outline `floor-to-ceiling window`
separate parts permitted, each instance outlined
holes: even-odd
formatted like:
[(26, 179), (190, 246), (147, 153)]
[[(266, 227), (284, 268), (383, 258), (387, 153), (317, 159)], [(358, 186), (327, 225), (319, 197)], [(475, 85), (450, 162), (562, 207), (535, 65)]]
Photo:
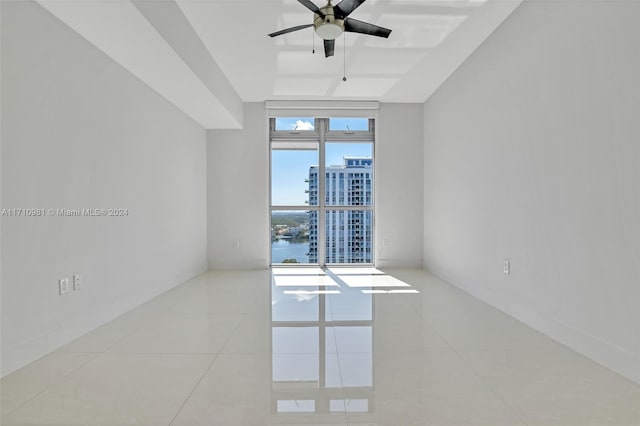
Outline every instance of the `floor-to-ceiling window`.
[(271, 171), (271, 263), (350, 264), (373, 264), (374, 210), (374, 118), (275, 117), (270, 119)]

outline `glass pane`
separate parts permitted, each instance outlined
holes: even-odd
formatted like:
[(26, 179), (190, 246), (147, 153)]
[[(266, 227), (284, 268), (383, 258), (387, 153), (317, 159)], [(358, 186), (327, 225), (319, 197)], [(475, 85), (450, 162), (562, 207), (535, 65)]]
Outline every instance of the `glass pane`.
[(313, 131), (315, 128), (315, 119), (310, 117), (279, 117), (275, 119), (275, 131)]
[[(372, 263), (372, 254), (373, 248), (372, 237), (372, 227), (373, 212), (352, 210), (345, 211), (327, 210), (325, 217), (326, 245), (326, 263)], [(310, 259), (313, 255), (317, 258), (316, 240), (315, 233), (310, 234)]]
[[(326, 172), (325, 179), (325, 197), (326, 205), (332, 206), (349, 206), (372, 205), (373, 183), (373, 143), (327, 143), (325, 153)], [(309, 179), (315, 186), (317, 174)]]
[(369, 118), (329, 118), (329, 129), (332, 131), (369, 131)]
[[(272, 206), (302, 206), (308, 204), (313, 205), (317, 205), (317, 180), (318, 150), (317, 149), (282, 149), (272, 150), (271, 173), (271, 187)], [(310, 180), (315, 171), (315, 180)], [(310, 199), (310, 195), (315, 195), (313, 199)], [(311, 194), (311, 190), (316, 192)]]
[(271, 219), (272, 245), (272, 263), (309, 263), (310, 227), (310, 213), (306, 211), (273, 211)]

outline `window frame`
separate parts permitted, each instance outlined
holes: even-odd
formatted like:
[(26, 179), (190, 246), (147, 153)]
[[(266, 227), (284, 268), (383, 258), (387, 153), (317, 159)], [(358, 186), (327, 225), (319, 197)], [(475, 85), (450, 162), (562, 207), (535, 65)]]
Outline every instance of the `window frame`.
[[(375, 216), (376, 205), (375, 200), (376, 163), (375, 159), (376, 143), (376, 118), (372, 116), (365, 117), (354, 115), (353, 118), (368, 118), (368, 130), (330, 130), (330, 117), (314, 116), (314, 130), (302, 130), (298, 131), (276, 130), (276, 119), (280, 117), (296, 118), (288, 115), (272, 115), (268, 116), (269, 124), (269, 223), (272, 224), (273, 211), (317, 211), (318, 219), (317, 255), (318, 263), (303, 264), (323, 267), (327, 265), (336, 266), (374, 266), (375, 262)], [(326, 179), (318, 178), (318, 205), (312, 205), (308, 204), (299, 206), (291, 205), (273, 205), (272, 183), (273, 175), (272, 153), (274, 149), (308, 149), (309, 143), (318, 143), (318, 176), (326, 176), (326, 156), (325, 149), (327, 143), (371, 143), (372, 147), (371, 189), (371, 205), (330, 205), (326, 200)], [(347, 263), (326, 263), (326, 246), (327, 242), (326, 227), (326, 211), (371, 211), (371, 245), (369, 249), (371, 262)], [(269, 253), (269, 264), (279, 266), (300, 266), (300, 264), (273, 263), (273, 253), (270, 246)], [(314, 115), (305, 115), (304, 118), (309, 118)], [(268, 242), (272, 244), (271, 237)], [(344, 193), (345, 203), (347, 198)]]

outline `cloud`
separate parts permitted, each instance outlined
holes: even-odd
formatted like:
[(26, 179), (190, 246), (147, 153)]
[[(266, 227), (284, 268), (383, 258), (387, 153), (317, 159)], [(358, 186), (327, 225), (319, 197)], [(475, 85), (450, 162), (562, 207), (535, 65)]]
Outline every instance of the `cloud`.
[(296, 297), (296, 301), (301, 302), (306, 302), (314, 299), (317, 296), (314, 294), (296, 294), (295, 297)]
[(296, 129), (299, 130), (314, 130), (314, 125), (309, 121), (296, 120)]

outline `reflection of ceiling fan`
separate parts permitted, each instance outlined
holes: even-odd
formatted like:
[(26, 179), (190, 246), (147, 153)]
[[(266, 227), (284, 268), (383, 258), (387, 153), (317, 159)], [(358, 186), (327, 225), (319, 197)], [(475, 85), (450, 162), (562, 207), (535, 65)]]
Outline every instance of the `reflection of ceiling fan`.
[(366, 0), (343, 0), (335, 6), (331, 5), (331, 0), (328, 1), (326, 6), (319, 8), (310, 0), (297, 0), (314, 13), (314, 22), (311, 24), (295, 26), (269, 34), (270, 37), (273, 37), (307, 28), (313, 26), (316, 34), (324, 40), (325, 57), (334, 56), (335, 43), (335, 39), (345, 32), (350, 32), (359, 33), (381, 37), (388, 38), (391, 32), (391, 30), (372, 24), (356, 20), (347, 17)]

